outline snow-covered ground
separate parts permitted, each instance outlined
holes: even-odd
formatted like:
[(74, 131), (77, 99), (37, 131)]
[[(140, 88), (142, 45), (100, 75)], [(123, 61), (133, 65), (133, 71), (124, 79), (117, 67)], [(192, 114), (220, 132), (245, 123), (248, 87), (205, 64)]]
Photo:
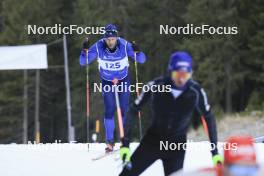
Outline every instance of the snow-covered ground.
[[(117, 176), (121, 170), (121, 161), (118, 159), (119, 153), (117, 153), (96, 161), (91, 160), (104, 152), (105, 144), (60, 144), (56, 144), (20, 145), (14, 144), (4, 145), (0, 145), (0, 175), (3, 176), (63, 176)], [(209, 149), (209, 144), (206, 142), (191, 142), (193, 143), (188, 143), (186, 157), (184, 165), (184, 170), (189, 171), (204, 167), (210, 166), (212, 165), (211, 156)], [(141, 176), (163, 176), (163, 168), (161, 162), (158, 160), (147, 170)], [(256, 144), (258, 162), (264, 164), (264, 144)], [(132, 151), (136, 148), (138, 144), (133, 142), (131, 145)], [(89, 151), (87, 150), (89, 145)]]

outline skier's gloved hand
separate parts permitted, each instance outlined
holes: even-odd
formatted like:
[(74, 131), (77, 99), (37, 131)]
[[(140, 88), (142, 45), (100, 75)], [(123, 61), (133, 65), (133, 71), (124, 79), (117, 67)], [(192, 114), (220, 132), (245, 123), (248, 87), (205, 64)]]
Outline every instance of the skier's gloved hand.
[(123, 162), (126, 163), (130, 162), (131, 154), (129, 147), (129, 140), (125, 138), (122, 138), (121, 141), (122, 144), (120, 148), (120, 156)]
[(212, 157), (213, 161), (213, 163), (215, 166), (219, 165), (223, 165), (224, 160), (222, 156), (218, 154), (217, 154)]
[(88, 50), (89, 48), (89, 40), (90, 39), (86, 38), (83, 43), (83, 50)]
[(123, 162), (126, 163), (130, 162), (131, 155), (130, 150), (128, 147), (121, 147), (120, 150), (120, 156)]
[(135, 53), (136, 51), (136, 53), (141, 51), (140, 50), (140, 49), (138, 44), (134, 41), (132, 41), (132, 47)]

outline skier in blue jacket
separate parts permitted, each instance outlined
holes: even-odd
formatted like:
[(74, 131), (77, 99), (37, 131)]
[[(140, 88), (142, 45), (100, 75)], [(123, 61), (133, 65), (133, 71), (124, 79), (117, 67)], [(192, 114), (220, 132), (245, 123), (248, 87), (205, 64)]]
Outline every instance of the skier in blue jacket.
[[(89, 49), (88, 42), (83, 42), (83, 49), (80, 56), (80, 65), (84, 66), (87, 64), (86, 57), (86, 51), (88, 48), (88, 64), (90, 64), (96, 60), (98, 61), (99, 71), (102, 82), (102, 87), (107, 86), (112, 86), (114, 81), (118, 81), (117, 85), (121, 84), (126, 86), (130, 85), (129, 71), (128, 70), (129, 64), (128, 57), (132, 58), (135, 62), (134, 53), (136, 53), (136, 62), (140, 63), (144, 63), (146, 61), (146, 57), (144, 53), (140, 51), (139, 47), (135, 42), (131, 43), (120, 37), (118, 37), (118, 32), (116, 26), (112, 24), (108, 24), (105, 28), (105, 33), (103, 38), (94, 43)], [(114, 116), (116, 108), (115, 96), (113, 91), (106, 92), (103, 87), (103, 95), (105, 112), (104, 113), (104, 123), (106, 135), (106, 152), (110, 152), (113, 151), (114, 141), (114, 130), (115, 126), (114, 121)], [(130, 92), (127, 90), (118, 93), (121, 109), (122, 116), (124, 125), (126, 122), (125, 115), (128, 109)]]

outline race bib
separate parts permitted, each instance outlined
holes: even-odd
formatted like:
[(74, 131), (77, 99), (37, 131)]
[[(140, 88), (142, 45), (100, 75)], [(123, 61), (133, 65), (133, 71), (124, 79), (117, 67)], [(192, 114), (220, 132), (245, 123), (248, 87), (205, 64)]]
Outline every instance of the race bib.
[(123, 70), (124, 68), (129, 66), (128, 58), (126, 56), (124, 59), (116, 61), (109, 61), (103, 60), (99, 58), (98, 57), (99, 69), (101, 69), (99, 68), (106, 70), (112, 71), (116, 71)]

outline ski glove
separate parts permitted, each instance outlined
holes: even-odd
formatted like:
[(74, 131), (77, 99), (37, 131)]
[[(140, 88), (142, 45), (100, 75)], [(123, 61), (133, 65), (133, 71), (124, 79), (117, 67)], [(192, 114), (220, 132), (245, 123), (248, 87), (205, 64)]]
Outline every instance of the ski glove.
[(221, 155), (217, 154), (212, 157), (213, 161), (213, 163), (216, 167), (219, 163), (220, 164), (222, 165), (224, 161), (223, 157)]
[(90, 39), (86, 38), (83, 43), (83, 50), (88, 50), (89, 48), (89, 40)]
[(136, 51), (136, 53), (141, 51), (140, 50), (140, 49), (138, 44), (134, 41), (132, 41), (132, 47), (135, 53)]
[(128, 147), (123, 147), (123, 145), (120, 149), (120, 156), (123, 162), (126, 163), (130, 162), (131, 155), (130, 150)]

